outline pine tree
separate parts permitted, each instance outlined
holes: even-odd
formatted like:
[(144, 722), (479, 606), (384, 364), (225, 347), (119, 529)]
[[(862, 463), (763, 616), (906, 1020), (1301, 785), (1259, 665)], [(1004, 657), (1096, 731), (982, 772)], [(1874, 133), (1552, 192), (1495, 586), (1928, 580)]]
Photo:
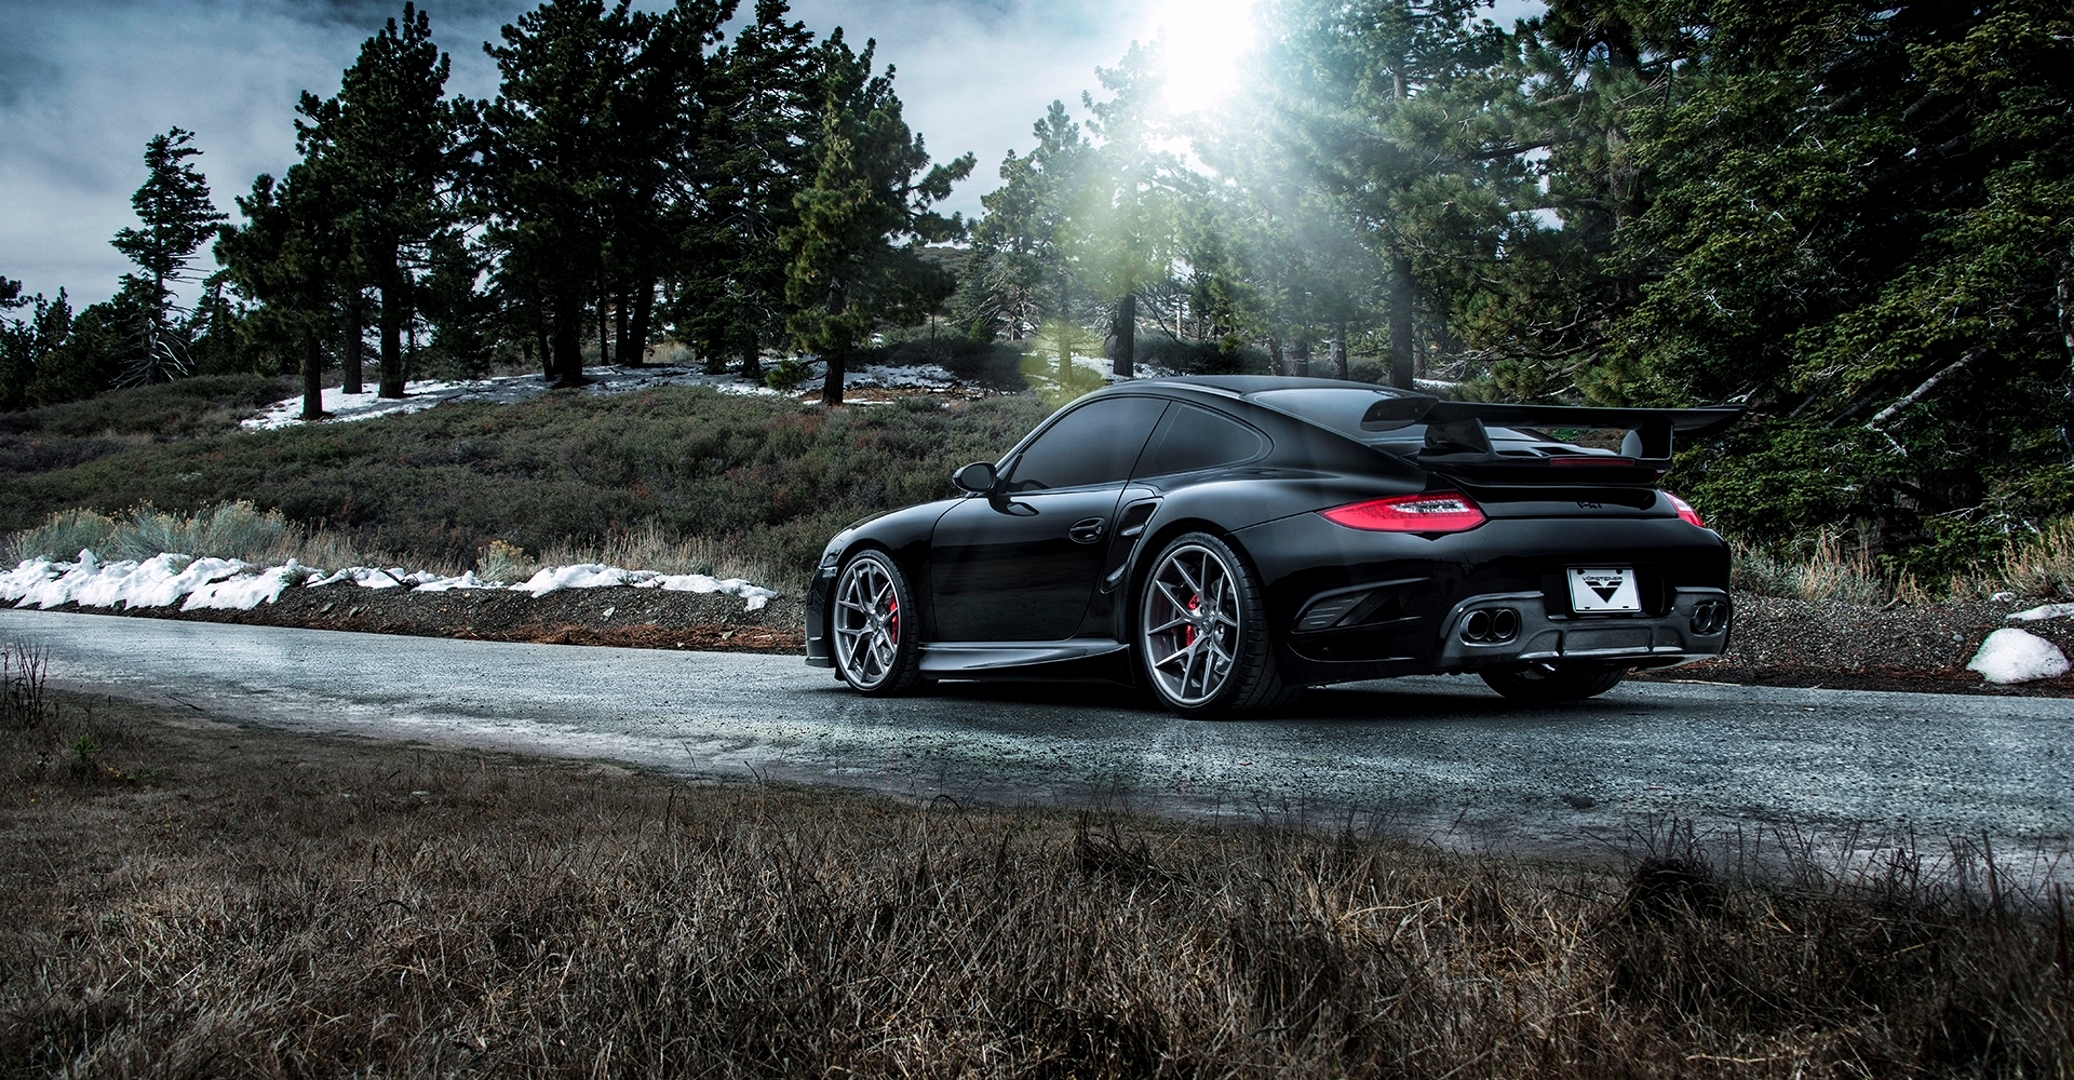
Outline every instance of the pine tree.
[(176, 127), (147, 141), (144, 160), (149, 175), (130, 200), (142, 227), (120, 229), (111, 244), (138, 265), (142, 275), (125, 275), (124, 287), (137, 293), (141, 313), (135, 341), (124, 363), (121, 382), (136, 385), (166, 380), (188, 373), (190, 365), (179, 322), (183, 314), (171, 289), (174, 283), (192, 281), (192, 255), (226, 218), (213, 204), (206, 180), (187, 161), (202, 152), (191, 144), (193, 133)]
[(719, 371), (737, 357), (743, 377), (760, 380), (761, 349), (782, 340), (791, 310), (785, 295), (791, 257), (779, 238), (799, 221), (795, 198), (815, 177), (814, 140), (821, 118), (820, 55), (811, 32), (790, 17), (784, 0), (759, 0), (752, 22), (712, 57), (700, 130), (685, 177), (696, 194), (680, 218), (676, 292), (672, 316), (681, 338), (704, 354), (709, 371)]
[(971, 332), (991, 339), (998, 334), (1018, 341), (1048, 328), (1058, 346), (1058, 377), (1063, 385), (1070, 381), (1076, 298), (1086, 295), (1067, 247), (1072, 209), (1085, 183), (1090, 149), (1079, 124), (1071, 120), (1062, 102), (1054, 101), (1032, 130), (1037, 145), (1024, 157), (1011, 150), (999, 168), (1002, 186), (981, 198), (986, 213), (972, 228), (973, 253), (961, 284), (961, 314)]
[(932, 168), (922, 139), (907, 128), (892, 88), (893, 70), (874, 74), (874, 44), (869, 41), (861, 54), (849, 50), (839, 27), (822, 45), (823, 101), (813, 183), (795, 198), (799, 220), (781, 239), (791, 256), (787, 296), (796, 309), (788, 327), (798, 347), (817, 353), (826, 364), (822, 403), (841, 405), (847, 355), (876, 324), (917, 325), (948, 296), (955, 284), (949, 275), (920, 258), (919, 249), (928, 242), (952, 239), (963, 231), (962, 219), (935, 214), (929, 207), (947, 197), (952, 184), (970, 174), (972, 154)]
[(308, 163), (327, 172), (322, 182), (336, 195), (340, 225), (351, 240), (350, 257), (339, 264), (340, 292), (355, 317), (347, 319), (349, 338), (360, 335), (360, 290), (371, 286), (379, 296), (380, 397), (402, 398), (406, 379), (402, 345), (406, 323), (417, 309), (416, 285), (428, 263), (433, 242), (456, 225), (451, 196), (459, 157), (458, 138), (466, 114), (443, 93), (452, 62), (432, 41), (428, 15), (406, 2), (401, 22), (393, 18), (362, 46), (354, 65), (345, 71), (339, 96), (323, 100), (305, 92), (298, 108), (298, 144)]
[(607, 8), (603, 0), (554, 0), (501, 28), (502, 46), (485, 45), (503, 77), (497, 97), (483, 106), (478, 143), (482, 160), (474, 182), (475, 198), (488, 215), (487, 243), (498, 255), (499, 291), (526, 304), (546, 332), (545, 376), (558, 387), (584, 383), (582, 347), (587, 318), (607, 279), (608, 246), (613, 234), (613, 202), (626, 160), (618, 143), (630, 74), (656, 24), (653, 16), (632, 12), (626, 0)]
[(354, 244), (341, 211), (344, 194), (328, 183), (332, 172), (305, 162), (291, 167), (282, 183), (264, 173), (256, 179), (250, 194), (236, 200), (247, 224), (222, 229), (214, 251), (244, 295), (262, 304), (252, 320), (261, 335), (299, 355), (304, 388), (303, 420), (322, 419), (323, 334), (332, 326), (340, 287), (335, 264)]
[(1111, 97), (1099, 102), (1085, 93), (1082, 102), (1092, 115), (1088, 127), (1094, 139), (1082, 185), (1070, 213), (1068, 251), (1099, 300), (1111, 305), (1110, 339), (1113, 373), (1119, 377), (1133, 376), (1139, 299), (1146, 290), (1171, 283), (1180, 221), (1178, 185), (1182, 171), (1178, 156), (1166, 148), (1153, 114), (1161, 90), (1157, 50), (1134, 43), (1117, 67), (1097, 70), (1098, 80)]

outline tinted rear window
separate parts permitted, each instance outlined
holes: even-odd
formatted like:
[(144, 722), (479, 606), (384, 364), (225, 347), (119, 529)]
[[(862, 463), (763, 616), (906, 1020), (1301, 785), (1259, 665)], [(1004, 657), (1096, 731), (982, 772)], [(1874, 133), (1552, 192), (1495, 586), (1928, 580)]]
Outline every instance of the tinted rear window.
[(1172, 421), (1135, 472), (1139, 476), (1159, 476), (1204, 470), (1251, 460), (1265, 448), (1263, 437), (1244, 425), (1208, 411), (1190, 406), (1178, 406)]

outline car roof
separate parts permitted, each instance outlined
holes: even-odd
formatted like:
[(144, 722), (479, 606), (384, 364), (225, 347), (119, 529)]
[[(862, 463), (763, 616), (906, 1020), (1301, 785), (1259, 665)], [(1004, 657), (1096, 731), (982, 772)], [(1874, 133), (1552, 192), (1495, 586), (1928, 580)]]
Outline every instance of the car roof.
[(1387, 396), (1404, 396), (1415, 392), (1365, 382), (1324, 378), (1242, 375), (1210, 375), (1206, 376), (1171, 376), (1117, 383), (1106, 389), (1113, 391), (1126, 391), (1132, 389), (1164, 389), (1209, 390), (1225, 396), (1245, 397), (1269, 391), (1296, 389), (1356, 389)]

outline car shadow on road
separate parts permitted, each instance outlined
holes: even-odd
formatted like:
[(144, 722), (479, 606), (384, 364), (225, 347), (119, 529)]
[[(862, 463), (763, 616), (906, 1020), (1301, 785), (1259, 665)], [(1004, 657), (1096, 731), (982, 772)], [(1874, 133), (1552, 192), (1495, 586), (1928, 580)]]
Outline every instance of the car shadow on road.
[[(1415, 682), (1377, 682), (1310, 689), (1292, 706), (1273, 713), (1244, 717), (1249, 722), (1395, 723), (1440, 720), (1564, 720), (1596, 718), (1633, 712), (1634, 704), (1611, 698), (1553, 705), (1516, 703), (1484, 690), (1480, 684), (1440, 688), (1428, 679)], [(1142, 714), (1148, 720), (1172, 717), (1147, 689), (1097, 682), (972, 681), (939, 683), (923, 692), (928, 697), (944, 700), (1081, 710), (1111, 710)]]

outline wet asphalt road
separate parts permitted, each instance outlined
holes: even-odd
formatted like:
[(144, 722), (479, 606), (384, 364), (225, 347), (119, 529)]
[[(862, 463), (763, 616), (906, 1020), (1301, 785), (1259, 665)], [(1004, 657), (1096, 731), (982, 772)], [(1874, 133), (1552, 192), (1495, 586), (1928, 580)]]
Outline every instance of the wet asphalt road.
[(868, 701), (796, 658), (511, 644), (0, 610), (0, 641), (47, 648), (52, 684), (148, 701), (173, 702), (265, 727), (613, 759), (675, 774), (825, 784), (997, 804), (1098, 805), (1189, 816), (1298, 818), (1319, 825), (1381, 826), (1464, 848), (1615, 854), (1678, 819), (1716, 837), (1794, 834), (1860, 854), (1912, 832), (1927, 851), (1956, 836), (1988, 840), (2001, 856), (2065, 878), (2037, 861), (2074, 846), (2074, 701), (1741, 687), (1715, 684), (1627, 684), (1592, 702), (1554, 708), (1511, 705), (1468, 678), (1407, 679), (1314, 691), (1288, 717), (1223, 723), (1180, 721), (1119, 687), (951, 684), (920, 698)]

